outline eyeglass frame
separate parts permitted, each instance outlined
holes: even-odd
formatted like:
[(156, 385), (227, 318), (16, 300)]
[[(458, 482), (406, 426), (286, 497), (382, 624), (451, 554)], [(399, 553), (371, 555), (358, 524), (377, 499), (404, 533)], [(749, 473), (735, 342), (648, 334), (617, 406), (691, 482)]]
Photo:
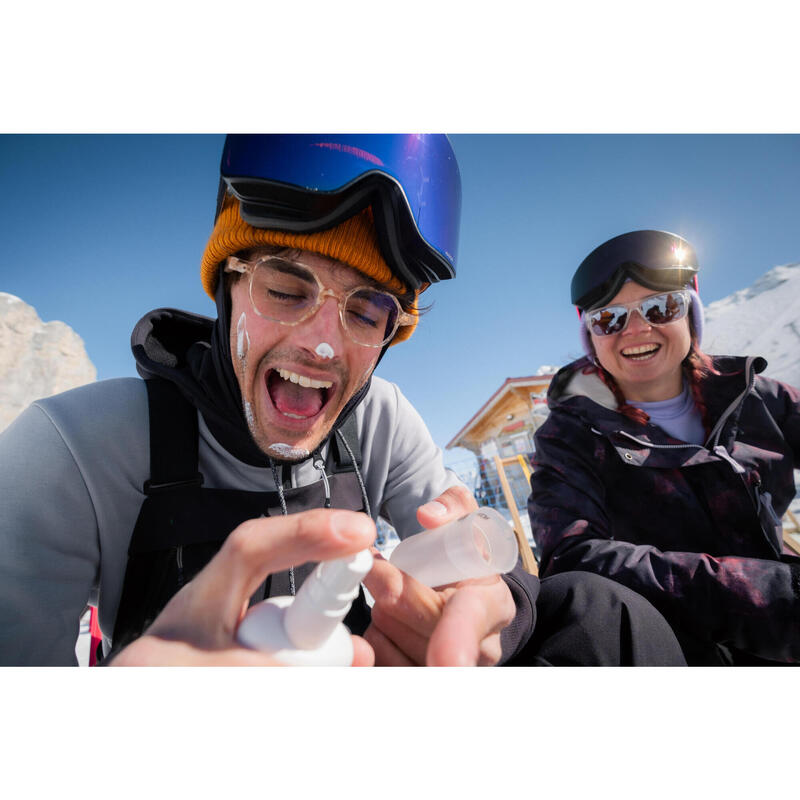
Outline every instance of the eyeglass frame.
[[(313, 317), (322, 306), (326, 297), (333, 297), (337, 302), (340, 320), (343, 329), (351, 341), (360, 346), (379, 348), (383, 347), (391, 341), (400, 327), (416, 324), (417, 320), (416, 316), (404, 311), (397, 297), (393, 294), (368, 284), (361, 284), (351, 288), (343, 296), (324, 285), (314, 269), (301, 261), (286, 259), (276, 255), (258, 256), (254, 261), (249, 261), (233, 256), (228, 256), (224, 271), (249, 275), (248, 295), (254, 312), (262, 318), (286, 326), (293, 327)], [(272, 318), (259, 311), (253, 298), (253, 278), (260, 262), (277, 260), (301, 267), (309, 272), (316, 282), (318, 291), (316, 303), (298, 320), (286, 321)], [(391, 298), (397, 309), (397, 317), (392, 331), (381, 343), (373, 345), (358, 341), (354, 338), (347, 325), (344, 316), (344, 308), (348, 299), (359, 290), (368, 290)]]
[[(688, 316), (691, 305), (691, 295), (687, 289), (678, 289), (658, 292), (639, 299), (625, 303), (612, 303), (593, 309), (585, 311), (583, 315), (584, 323), (589, 333), (601, 337), (617, 335), (625, 331), (632, 317), (631, 311), (637, 311), (644, 322), (651, 326), (660, 327), (674, 323)], [(666, 322), (658, 323), (648, 320), (640, 307), (645, 301), (666, 295), (680, 295), (685, 301), (685, 310), (683, 314)], [(624, 308), (629, 312), (624, 325), (620, 330), (610, 333), (598, 333), (593, 330), (589, 315), (612, 308), (620, 308)]]

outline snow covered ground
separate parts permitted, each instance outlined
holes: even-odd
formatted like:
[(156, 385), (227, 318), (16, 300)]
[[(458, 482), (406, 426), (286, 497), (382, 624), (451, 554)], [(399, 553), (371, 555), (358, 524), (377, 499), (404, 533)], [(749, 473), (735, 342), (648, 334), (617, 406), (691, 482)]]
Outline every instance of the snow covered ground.
[[(701, 347), (706, 353), (715, 354), (763, 356), (769, 363), (763, 375), (800, 387), (800, 263), (775, 266), (749, 287), (705, 307), (705, 328)], [(800, 520), (800, 497), (796, 496), (789, 510)], [(800, 471), (795, 470), (795, 485), (800, 487)], [(800, 534), (791, 533), (792, 537), (800, 543)]]

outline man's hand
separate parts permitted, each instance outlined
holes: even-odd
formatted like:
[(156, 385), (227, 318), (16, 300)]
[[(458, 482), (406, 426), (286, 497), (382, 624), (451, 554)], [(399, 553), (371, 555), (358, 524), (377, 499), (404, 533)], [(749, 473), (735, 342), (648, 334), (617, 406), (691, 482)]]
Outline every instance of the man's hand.
[[(366, 514), (342, 510), (316, 509), (288, 516), (251, 520), (242, 524), (229, 535), (220, 551), (196, 577), (175, 595), (143, 635), (119, 653), (111, 665), (259, 665), (278, 664), (275, 660), (236, 644), (235, 630), (247, 609), (249, 599), (268, 574), (310, 561), (324, 561), (351, 555), (369, 546), (375, 539), (375, 525)], [(362, 638), (353, 637), (355, 666), (371, 666), (374, 660), (372, 650)]]
[[(376, 560), (364, 583), (375, 601), (372, 611), (372, 623), (363, 636), (374, 650), (376, 664), (402, 666), (427, 665), (494, 665), (501, 658), (500, 631), (513, 619), (515, 607), (510, 591), (499, 575), (465, 581), (435, 589), (425, 586), (383, 559), (373, 550)], [(425, 529), (432, 529), (477, 509), (477, 505), (472, 495), (462, 487), (451, 487), (435, 500), (419, 508), (416, 518)]]

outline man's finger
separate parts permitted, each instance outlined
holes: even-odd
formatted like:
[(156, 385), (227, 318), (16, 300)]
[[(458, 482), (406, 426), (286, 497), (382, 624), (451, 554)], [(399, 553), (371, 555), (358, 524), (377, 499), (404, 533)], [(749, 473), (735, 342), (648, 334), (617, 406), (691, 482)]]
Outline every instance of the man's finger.
[(386, 636), (374, 625), (370, 625), (364, 635), (365, 640), (369, 643), (374, 651), (375, 657), (375, 664), (378, 666), (401, 666), (405, 667), (418, 666), (405, 654)]
[(351, 636), (353, 646), (354, 654), (352, 666), (363, 666), (370, 667), (375, 665), (375, 654), (373, 649), (365, 639), (359, 636)]
[(439, 593), (417, 581), (397, 568), (386, 560), (376, 558), (370, 572), (363, 581), (367, 589), (375, 600), (375, 606), (380, 606), (384, 612), (403, 622), (420, 635), (429, 636), (439, 619), (444, 602)]
[(223, 649), (205, 649), (196, 647), (187, 642), (166, 639), (156, 636), (145, 634), (120, 652), (110, 663), (111, 666), (163, 666), (167, 664), (171, 666), (284, 666), (273, 658), (253, 650), (235, 647)]
[(283, 517), (256, 519), (243, 523), (230, 534), (218, 553), (195, 578), (172, 598), (150, 628), (148, 632), (170, 639), (185, 639), (191, 631), (191, 641), (199, 647), (218, 648), (231, 641), (242, 614), (243, 605), (268, 574), (310, 561), (322, 561), (348, 556), (368, 547), (375, 538), (375, 525), (365, 514), (342, 510), (315, 509)]
[(426, 661), (427, 648), (430, 634), (422, 635), (396, 617), (380, 603), (376, 603), (372, 610), (372, 626), (382, 634), (399, 650), (407, 656), (410, 661), (417, 665), (424, 665)]
[(441, 619), (430, 640), (427, 655), (427, 665), (476, 666), (481, 660), (481, 643), (488, 637), (497, 633), (510, 622), (514, 612), (514, 604), (507, 586), (500, 577), (484, 579), (479, 582), (464, 582), (450, 597), (442, 613)]
[(226, 584), (235, 598), (237, 610), (242, 599), (249, 597), (268, 575), (308, 561), (324, 561), (348, 556), (368, 547), (374, 540), (376, 531), (373, 521), (365, 514), (343, 510), (314, 509), (309, 511), (279, 517), (263, 518), (245, 522), (230, 534), (219, 552), (205, 570), (197, 576), (196, 581), (202, 577)]
[(478, 508), (474, 497), (464, 486), (455, 486), (447, 489), (438, 498), (423, 505), (417, 511), (417, 519), (424, 528), (431, 529), (458, 518)]

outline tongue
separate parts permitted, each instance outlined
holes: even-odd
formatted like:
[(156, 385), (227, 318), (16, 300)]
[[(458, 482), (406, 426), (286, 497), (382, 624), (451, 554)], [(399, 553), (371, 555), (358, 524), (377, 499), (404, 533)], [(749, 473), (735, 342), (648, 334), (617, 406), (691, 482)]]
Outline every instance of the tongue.
[(323, 405), (322, 393), (320, 389), (305, 387), (282, 379), (275, 373), (271, 373), (268, 386), (271, 398), (276, 408), (282, 413), (291, 414), (302, 417), (310, 417), (316, 415)]

